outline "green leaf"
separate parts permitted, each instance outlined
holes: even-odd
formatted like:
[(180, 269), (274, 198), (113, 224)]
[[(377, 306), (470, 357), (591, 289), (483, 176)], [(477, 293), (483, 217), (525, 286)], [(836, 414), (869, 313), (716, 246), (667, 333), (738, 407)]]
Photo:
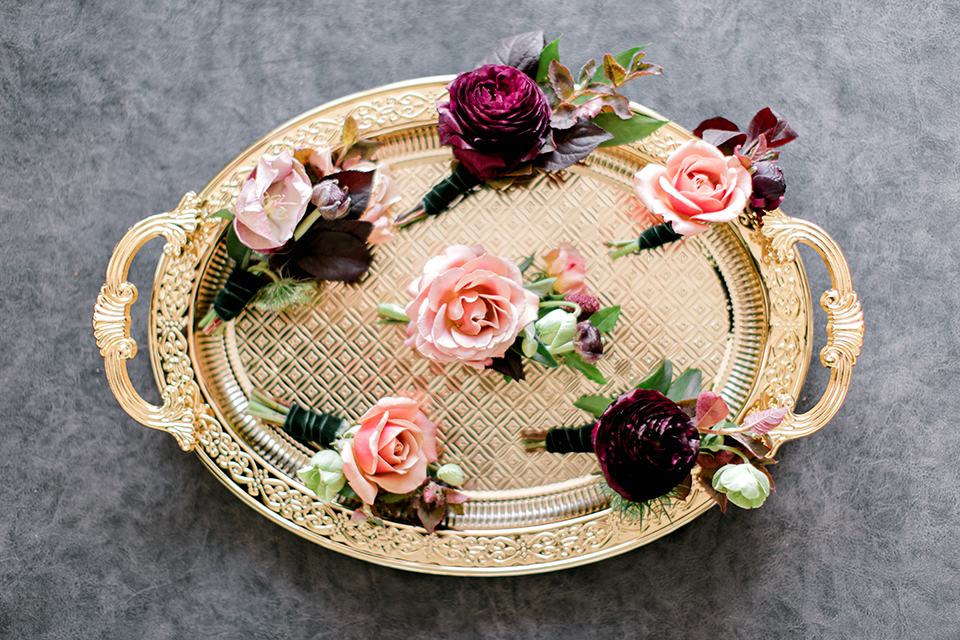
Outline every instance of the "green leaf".
[(530, 357), (530, 359), (549, 368), (556, 368), (560, 366), (556, 359), (548, 350), (546, 346), (538, 336), (537, 339), (538, 345), (536, 353)]
[(410, 496), (407, 494), (400, 494), (385, 492), (377, 496), (377, 499), (381, 501), (386, 504), (392, 504), (400, 501)]
[(525, 289), (532, 292), (539, 297), (543, 297), (552, 291), (556, 278), (546, 278), (530, 283), (524, 285)]
[(250, 254), (251, 250), (241, 242), (237, 235), (233, 225), (230, 225), (227, 231), (226, 242), (226, 247), (229, 257), (233, 259), (238, 265), (242, 265), (246, 257)]
[(518, 266), (522, 276), (528, 268), (534, 263), (536, 255), (536, 251), (523, 259), (518, 265)]
[(681, 374), (672, 384), (666, 394), (667, 398), (676, 402), (684, 400), (696, 398), (700, 392), (702, 381), (702, 375), (700, 369), (688, 369)]
[(547, 80), (549, 68), (551, 61), (555, 60), (559, 62), (559, 44), (562, 34), (558, 38), (544, 47), (541, 53), (539, 63), (536, 79), (537, 84), (542, 83)]
[(634, 114), (629, 120), (624, 120), (614, 113), (600, 113), (592, 119), (594, 123), (609, 133), (613, 135), (612, 139), (600, 143), (600, 147), (618, 146), (645, 138), (668, 122), (662, 121), (643, 114)]
[(607, 381), (600, 371), (593, 365), (589, 364), (582, 360), (578, 354), (572, 352), (564, 355), (565, 359), (565, 363), (584, 374), (590, 380), (602, 385), (606, 384)]
[[(635, 55), (644, 48), (643, 46), (629, 49), (612, 56), (613, 60), (622, 67), (628, 66)], [(600, 82), (604, 80), (604, 71), (602, 67), (596, 71), (591, 79), (592, 82)]]
[(619, 87), (623, 82), (626, 76), (626, 69), (609, 54), (604, 54), (602, 69), (604, 78), (608, 80), (612, 87)]
[(615, 400), (609, 397), (600, 395), (585, 395), (574, 401), (574, 406), (590, 413), (599, 418), (610, 404), (612, 404)]
[(635, 388), (639, 389), (654, 390), (666, 395), (670, 388), (672, 377), (672, 363), (664, 357), (661, 361), (657, 369), (646, 378), (638, 383)]
[(218, 218), (231, 221), (235, 218), (234, 214), (232, 210), (227, 208), (223, 208), (209, 215), (208, 218)]
[(614, 329), (619, 317), (621, 308), (618, 304), (614, 306), (608, 307), (599, 310), (590, 316), (589, 320), (600, 333), (608, 333)]

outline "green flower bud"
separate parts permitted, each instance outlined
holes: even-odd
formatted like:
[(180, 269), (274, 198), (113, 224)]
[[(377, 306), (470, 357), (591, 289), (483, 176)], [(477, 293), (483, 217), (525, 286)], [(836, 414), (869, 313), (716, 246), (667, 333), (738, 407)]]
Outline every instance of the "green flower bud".
[(322, 502), (330, 503), (345, 485), (346, 480), (342, 470), (342, 459), (340, 454), (334, 450), (326, 449), (318, 452), (313, 456), (307, 466), (298, 470), (297, 474), (310, 490), (314, 492)]
[(745, 509), (751, 509), (761, 506), (770, 493), (770, 486), (767, 476), (751, 464), (728, 464), (721, 468), (713, 477), (713, 488), (718, 491), (727, 495), (728, 499), (736, 505)]
[(577, 320), (576, 316), (561, 309), (552, 311), (536, 322), (536, 329), (544, 343), (552, 354), (561, 353), (573, 350), (573, 342), (576, 332)]
[(441, 466), (437, 472), (437, 478), (454, 487), (458, 487), (464, 482), (465, 476), (464, 472), (460, 466), (456, 464), (449, 463)]

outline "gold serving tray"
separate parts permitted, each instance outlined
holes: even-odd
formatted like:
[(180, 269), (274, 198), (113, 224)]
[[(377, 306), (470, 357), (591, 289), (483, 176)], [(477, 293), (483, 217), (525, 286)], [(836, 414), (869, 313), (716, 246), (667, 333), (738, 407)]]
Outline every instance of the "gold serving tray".
[[(359, 284), (325, 283), (311, 308), (279, 316), (247, 310), (219, 336), (207, 337), (195, 329), (231, 269), (222, 239), (226, 224), (206, 216), (233, 203), (243, 181), (261, 155), (299, 146), (336, 144), (345, 117), (356, 118), (363, 136), (383, 141), (379, 159), (389, 162), (405, 196), (399, 210), (408, 208), (449, 171), (450, 151), (438, 142), (435, 103), (452, 77), (437, 77), (396, 84), (344, 98), (308, 112), (273, 131), (232, 162), (197, 195), (189, 192), (174, 211), (153, 216), (135, 225), (116, 246), (92, 322), (109, 381), (122, 408), (144, 425), (170, 432), (185, 451), (193, 451), (219, 480), (261, 515), (320, 545), (378, 564), (433, 574), (510, 575), (551, 571), (603, 559), (643, 545), (691, 521), (713, 505), (702, 489), (635, 523), (612, 512), (592, 455), (524, 454), (517, 435), (524, 426), (580, 425), (587, 415), (571, 406), (579, 394), (624, 391), (666, 356), (679, 368), (699, 367), (704, 373), (704, 384), (722, 396), (737, 416), (773, 406), (794, 406), (810, 363), (814, 311), (805, 273), (794, 246), (797, 241), (812, 246), (826, 262), (833, 284), (819, 302), (828, 315), (826, 345), (819, 359), (832, 373), (824, 398), (806, 414), (792, 414), (771, 434), (775, 445), (813, 433), (827, 423), (842, 404), (863, 338), (862, 314), (843, 255), (831, 238), (815, 225), (772, 211), (759, 229), (746, 217), (661, 249), (612, 262), (603, 241), (633, 237), (652, 222), (638, 217), (631, 176), (648, 162), (660, 162), (691, 134), (671, 123), (634, 145), (599, 150), (577, 166), (501, 191), (483, 188), (443, 215), (402, 230), (391, 244), (376, 247), (373, 267)], [(493, 253), (518, 260), (534, 251), (541, 255), (561, 241), (573, 242), (586, 258), (588, 286), (624, 310), (600, 367), (611, 383), (602, 389), (567, 368), (546, 370), (529, 363), (527, 381), (506, 383), (500, 375), (457, 365), (437, 366), (402, 346), (404, 328), (376, 323), (377, 301), (407, 302), (406, 286), (428, 259), (453, 243), (481, 243)], [(316, 408), (356, 418), (381, 396), (403, 394), (429, 398), (429, 416), (441, 425), (446, 458), (460, 462), (473, 482), (465, 512), (432, 535), (417, 527), (387, 522), (384, 526), (352, 522), (349, 509), (321, 504), (295, 476), (312, 451), (245, 413), (251, 385)], [(146, 403), (130, 383), (125, 364), (138, 350), (130, 335), (130, 308), (138, 293), (126, 276), (132, 259), (149, 238), (166, 238), (150, 301), (149, 354), (164, 404)]]

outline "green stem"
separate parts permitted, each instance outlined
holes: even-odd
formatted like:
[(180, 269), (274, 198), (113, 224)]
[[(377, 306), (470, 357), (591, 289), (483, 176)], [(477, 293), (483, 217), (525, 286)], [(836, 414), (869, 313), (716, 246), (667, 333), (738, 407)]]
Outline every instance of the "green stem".
[(403, 308), (393, 303), (379, 303), (377, 306), (377, 313), (382, 317), (402, 322), (410, 322), (410, 319)]
[(612, 259), (616, 259), (639, 251), (639, 240), (632, 240), (630, 241), (622, 241), (614, 243), (609, 243), (613, 246), (618, 246), (619, 248), (609, 254)]
[(743, 459), (745, 463), (750, 464), (749, 458), (741, 452), (735, 448), (724, 445), (713, 445), (712, 449), (716, 449), (728, 451), (735, 453)]
[(268, 276), (274, 283), (278, 283), (281, 279), (280, 276), (273, 271), (266, 262), (258, 262), (258, 263), (248, 268), (248, 271), (255, 274)]

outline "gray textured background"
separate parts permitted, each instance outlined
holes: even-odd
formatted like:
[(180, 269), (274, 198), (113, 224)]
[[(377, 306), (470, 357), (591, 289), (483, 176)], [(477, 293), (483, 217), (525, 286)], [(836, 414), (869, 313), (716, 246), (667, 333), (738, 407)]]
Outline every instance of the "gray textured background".
[[(960, 516), (958, 512), (958, 234), (958, 8), (946, 2), (613, 2), (252, 2), (20, 2), (0, 1), (0, 199), (2, 234), (0, 365), (0, 636), (15, 638), (363, 638), (604, 638), (645, 636), (664, 638), (957, 638), (960, 622)], [(779, 490), (760, 511), (710, 512), (667, 538), (609, 561), (543, 576), (491, 579), (432, 577), (379, 568), (315, 546), (258, 516), (235, 498), (169, 436), (139, 426), (119, 408), (106, 383), (89, 321), (108, 258), (126, 229), (147, 215), (172, 209), (187, 190), (198, 190), (242, 150), (283, 121), (326, 101), (385, 83), (468, 69), (498, 38), (536, 28), (564, 37), (561, 56), (572, 66), (600, 53), (651, 42), (648, 58), (668, 70), (662, 77), (637, 81), (628, 95), (688, 127), (717, 114), (742, 124), (767, 104), (782, 113), (802, 136), (782, 155), (789, 186), (784, 210), (826, 227), (846, 253), (867, 320), (867, 338), (846, 403), (832, 423), (816, 435), (784, 447), (775, 473)], [(154, 240), (134, 266), (133, 277), (145, 300), (159, 248)], [(156, 398), (144, 350), (131, 367), (139, 388)], [(815, 363), (804, 396), (808, 407), (825, 386), (825, 371)], [(826, 271), (806, 253), (815, 293), (827, 287)], [(141, 345), (145, 302), (134, 307)]]

